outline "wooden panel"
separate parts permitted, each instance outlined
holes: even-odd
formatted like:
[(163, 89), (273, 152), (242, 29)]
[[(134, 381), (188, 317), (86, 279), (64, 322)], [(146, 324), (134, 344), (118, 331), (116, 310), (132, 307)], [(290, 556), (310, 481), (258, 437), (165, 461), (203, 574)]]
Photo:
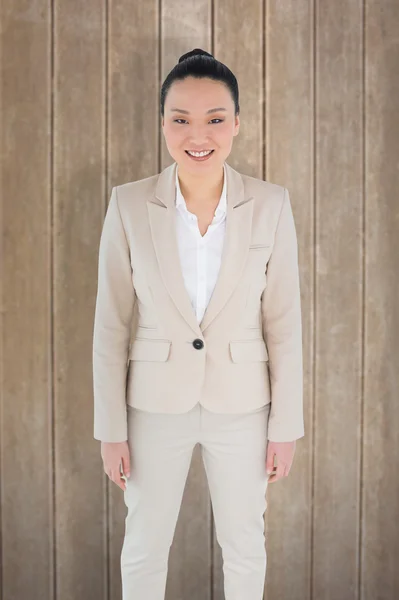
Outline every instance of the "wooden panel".
[(270, 484), (267, 491), (268, 505), (266, 516), (266, 541), (268, 556), (266, 579), (266, 597), (275, 600), (304, 600), (309, 598), (311, 516), (313, 384), (314, 351), (313, 347), (314, 331), (313, 311), (314, 265), (313, 247), (314, 227), (313, 147), (313, 66), (312, 62), (313, 40), (311, 3), (306, 0), (293, 0), (282, 2), (274, 0), (267, 3), (265, 30), (266, 36), (266, 119), (265, 130), (266, 152), (266, 179), (288, 188), (296, 225), (299, 251), (303, 337), (305, 437), (297, 441), (293, 466), (287, 479)]
[[(246, 0), (245, 5), (241, 2), (232, 3), (228, 0), (215, 0), (214, 41), (213, 53), (216, 58), (227, 65), (234, 73), (238, 81), (240, 96), (240, 130), (238, 136), (234, 138), (232, 151), (227, 160), (228, 163), (239, 171), (254, 177), (263, 177), (263, 133), (262, 129), (264, 113), (262, 53), (263, 49), (263, 27), (262, 23), (263, 11), (262, 0)], [(224, 600), (224, 584), (222, 550), (217, 540), (212, 511), (212, 520), (211, 524), (213, 553), (212, 566), (212, 600)], [(239, 38), (245, 38), (245, 53), (242, 44), (236, 43)], [(251, 18), (243, 20), (243, 9)]]
[[(390, 600), (399, 596), (398, 479), (393, 465), (399, 451), (398, 362), (398, 201), (399, 117), (398, 39), (399, 7), (397, 0), (354, 2), (252, 0), (245, 3), (169, 0), (162, 3), (122, 0), (102, 3), (59, 0), (53, 7), (42, 1), (3, 0), (1, 11), (2, 138), (1, 223), (1, 449), (1, 600), (116, 600), (121, 597), (120, 557), (126, 512), (122, 491), (110, 482), (103, 471), (99, 442), (93, 439), (92, 340), (100, 233), (112, 186), (156, 174), (172, 161), (163, 139), (159, 116), (159, 86), (180, 55), (196, 47), (207, 49), (232, 68), (239, 81), (242, 125), (228, 162), (240, 171), (288, 187), (296, 222), (300, 254), (305, 374), (305, 438), (299, 441), (291, 476), (267, 489), (266, 542), (268, 556), (265, 598), (299, 600)], [(209, 491), (200, 451), (195, 447), (169, 561), (166, 600), (220, 600), (224, 597), (221, 551), (215, 537)]]
[(366, 288), (365, 357), (364, 458), (362, 468), (363, 497), (362, 524), (361, 596), (363, 600), (389, 600), (399, 597), (399, 530), (398, 526), (399, 504), (399, 481), (397, 463), (399, 452), (399, 405), (398, 401), (399, 373), (399, 317), (398, 307), (399, 289), (398, 268), (399, 246), (398, 160), (399, 152), (399, 71), (399, 5), (397, 0), (386, 0), (382, 2), (366, 2), (365, 55), (366, 95), (365, 114), (366, 222), (365, 236), (366, 246)]
[(51, 392), (52, 388), (51, 323), (51, 184), (50, 160), (51, 132), (50, 13), (47, 2), (36, 0), (27, 3), (20, 0), (3, 0), (1, 7), (1, 176), (1, 264), (2, 290), (1, 315), (2, 319), (1, 340), (1, 532), (2, 536), (1, 573), (2, 600), (30, 598), (53, 599), (52, 563), (53, 559), (53, 485)]
[(105, 473), (102, 468), (99, 442), (93, 439), (92, 375), (92, 334), (96, 287), (98, 243), (104, 212), (104, 171), (105, 167), (104, 88), (105, 64), (104, 59), (105, 15), (97, 1), (64, 0), (55, 3), (54, 145), (54, 315), (55, 388), (54, 393), (55, 414), (56, 550), (57, 600), (107, 599), (107, 551), (106, 506), (104, 490)]
[(315, 169), (316, 191), (316, 300), (315, 313), (316, 335), (315, 374), (314, 468), (313, 576), (311, 583), (314, 597), (321, 600), (340, 598), (355, 599), (357, 595), (359, 529), (359, 474), (361, 430), (362, 306), (363, 286), (362, 255), (363, 190), (362, 105), (362, 1), (358, 0), (350, 3), (340, 0), (333, 3), (320, 0), (316, 7), (316, 55), (315, 90), (316, 162)]
[[(108, 149), (107, 202), (113, 186), (151, 176), (158, 172), (159, 101), (158, 78), (158, 2), (148, 0), (140, 2), (132, 2), (128, 0), (120, 0), (109, 4), (109, 25), (108, 48), (109, 63), (108, 82)], [(124, 502), (122, 490), (109, 481), (108, 492), (110, 512), (109, 530), (110, 534), (110, 573), (109, 600), (121, 599), (121, 580), (120, 557), (124, 537), (127, 508)]]
[[(210, 574), (212, 566), (211, 543), (211, 507), (208, 487), (199, 445), (194, 450), (174, 537), (170, 553), (168, 578), (166, 589), (166, 600), (210, 600), (211, 596)], [(210, 3), (206, 0), (168, 0), (162, 3), (161, 26), (161, 69), (160, 85), (168, 73), (178, 61), (180, 56), (196, 47), (212, 52), (211, 43), (211, 22)], [(161, 130), (160, 159), (159, 171), (174, 161), (169, 155)]]

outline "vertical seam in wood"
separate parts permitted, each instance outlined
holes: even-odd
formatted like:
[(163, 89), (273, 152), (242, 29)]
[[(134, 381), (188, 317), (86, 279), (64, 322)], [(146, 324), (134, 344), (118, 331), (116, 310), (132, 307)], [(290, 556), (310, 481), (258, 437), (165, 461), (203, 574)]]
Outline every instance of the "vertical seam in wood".
[(362, 0), (362, 53), (361, 57), (362, 63), (362, 108), (362, 185), (362, 287), (361, 312), (361, 330), (360, 385), (360, 429), (359, 452), (359, 522), (358, 557), (358, 582), (357, 597), (359, 600), (362, 596), (362, 566), (363, 562), (362, 549), (362, 543), (363, 531), (362, 526), (364, 494), (363, 470), (364, 452), (364, 422), (365, 400), (365, 366), (366, 316), (366, 208), (366, 89), (366, 76), (365, 72), (366, 66), (366, 1)]
[(50, 596), (53, 600), (57, 599), (57, 589), (56, 566), (57, 562), (56, 529), (56, 475), (55, 446), (55, 417), (54, 413), (55, 395), (55, 379), (54, 375), (55, 361), (54, 316), (54, 283), (55, 279), (54, 258), (54, 157), (54, 83), (55, 79), (54, 68), (55, 38), (55, 15), (54, 0), (50, 0), (48, 7), (50, 12), (49, 43), (49, 72), (50, 76), (49, 89), (50, 93), (49, 112), (50, 127), (49, 156), (49, 229), (48, 233), (49, 245), (49, 328), (50, 335), (49, 347), (49, 393), (48, 404), (50, 425), (49, 430), (49, 445), (51, 470), (50, 481), (51, 488), (49, 496), (50, 500), (50, 529), (49, 552), (50, 556), (49, 583)]

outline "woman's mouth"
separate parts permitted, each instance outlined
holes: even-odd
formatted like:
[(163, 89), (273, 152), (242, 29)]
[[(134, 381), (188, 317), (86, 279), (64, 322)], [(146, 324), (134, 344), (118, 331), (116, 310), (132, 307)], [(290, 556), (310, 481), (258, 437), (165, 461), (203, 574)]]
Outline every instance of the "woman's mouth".
[(204, 161), (208, 159), (213, 154), (214, 150), (213, 149), (211, 150), (206, 150), (199, 152), (185, 150), (186, 154), (193, 160), (198, 161)]

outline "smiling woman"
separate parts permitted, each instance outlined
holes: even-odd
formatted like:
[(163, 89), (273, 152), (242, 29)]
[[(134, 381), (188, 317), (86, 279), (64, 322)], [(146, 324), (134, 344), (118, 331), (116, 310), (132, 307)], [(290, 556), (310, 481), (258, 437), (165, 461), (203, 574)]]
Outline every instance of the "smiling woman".
[[(169, 553), (193, 451), (198, 442), (201, 446), (224, 563), (224, 597), (262, 600), (265, 579), (266, 559), (264, 535), (267, 484), (287, 475), (294, 455), (295, 440), (304, 435), (302, 407), (302, 341), (297, 242), (289, 195), (285, 188), (238, 172), (226, 162), (240, 127), (237, 80), (228, 67), (203, 50), (196, 49), (182, 56), (161, 87), (162, 131), (173, 163), (157, 175), (113, 187), (101, 238), (93, 352), (95, 395), (95, 437), (101, 440), (105, 473), (123, 489), (128, 512), (121, 558), (123, 600), (138, 598), (157, 600), (164, 599)], [(273, 472), (275, 456), (278, 470), (269, 477), (267, 467)], [(135, 313), (138, 327), (130, 328)]]

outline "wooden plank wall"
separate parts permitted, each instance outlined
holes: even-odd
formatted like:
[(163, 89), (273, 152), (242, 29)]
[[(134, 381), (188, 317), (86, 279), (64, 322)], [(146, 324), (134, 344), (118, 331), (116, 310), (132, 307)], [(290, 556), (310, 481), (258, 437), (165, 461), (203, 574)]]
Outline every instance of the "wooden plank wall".
[[(195, 47), (206, 48), (231, 67), (239, 80), (242, 125), (228, 162), (238, 170), (288, 187), (297, 225), (301, 267), (305, 371), (305, 437), (298, 442), (293, 470), (287, 479), (269, 487), (265, 524), (268, 556), (265, 600), (396, 600), (399, 596), (399, 477), (397, 467), (399, 448), (399, 320), (397, 311), (399, 239), (398, 164), (399, 142), (399, 3), (395, 0), (184, 0), (105, 0), (101, 3), (91, 0), (3, 0), (1, 8), (1, 392), (0, 453), (1, 475), (0, 600), (116, 600), (121, 597), (120, 558), (126, 510), (121, 491), (103, 473), (99, 442), (93, 439), (91, 352), (99, 237), (112, 186), (155, 174), (171, 162), (162, 135), (159, 117), (159, 86), (180, 55)], [(211, 506), (200, 450), (195, 449), (170, 556), (166, 600), (223, 600), (222, 556), (215, 536)]]

